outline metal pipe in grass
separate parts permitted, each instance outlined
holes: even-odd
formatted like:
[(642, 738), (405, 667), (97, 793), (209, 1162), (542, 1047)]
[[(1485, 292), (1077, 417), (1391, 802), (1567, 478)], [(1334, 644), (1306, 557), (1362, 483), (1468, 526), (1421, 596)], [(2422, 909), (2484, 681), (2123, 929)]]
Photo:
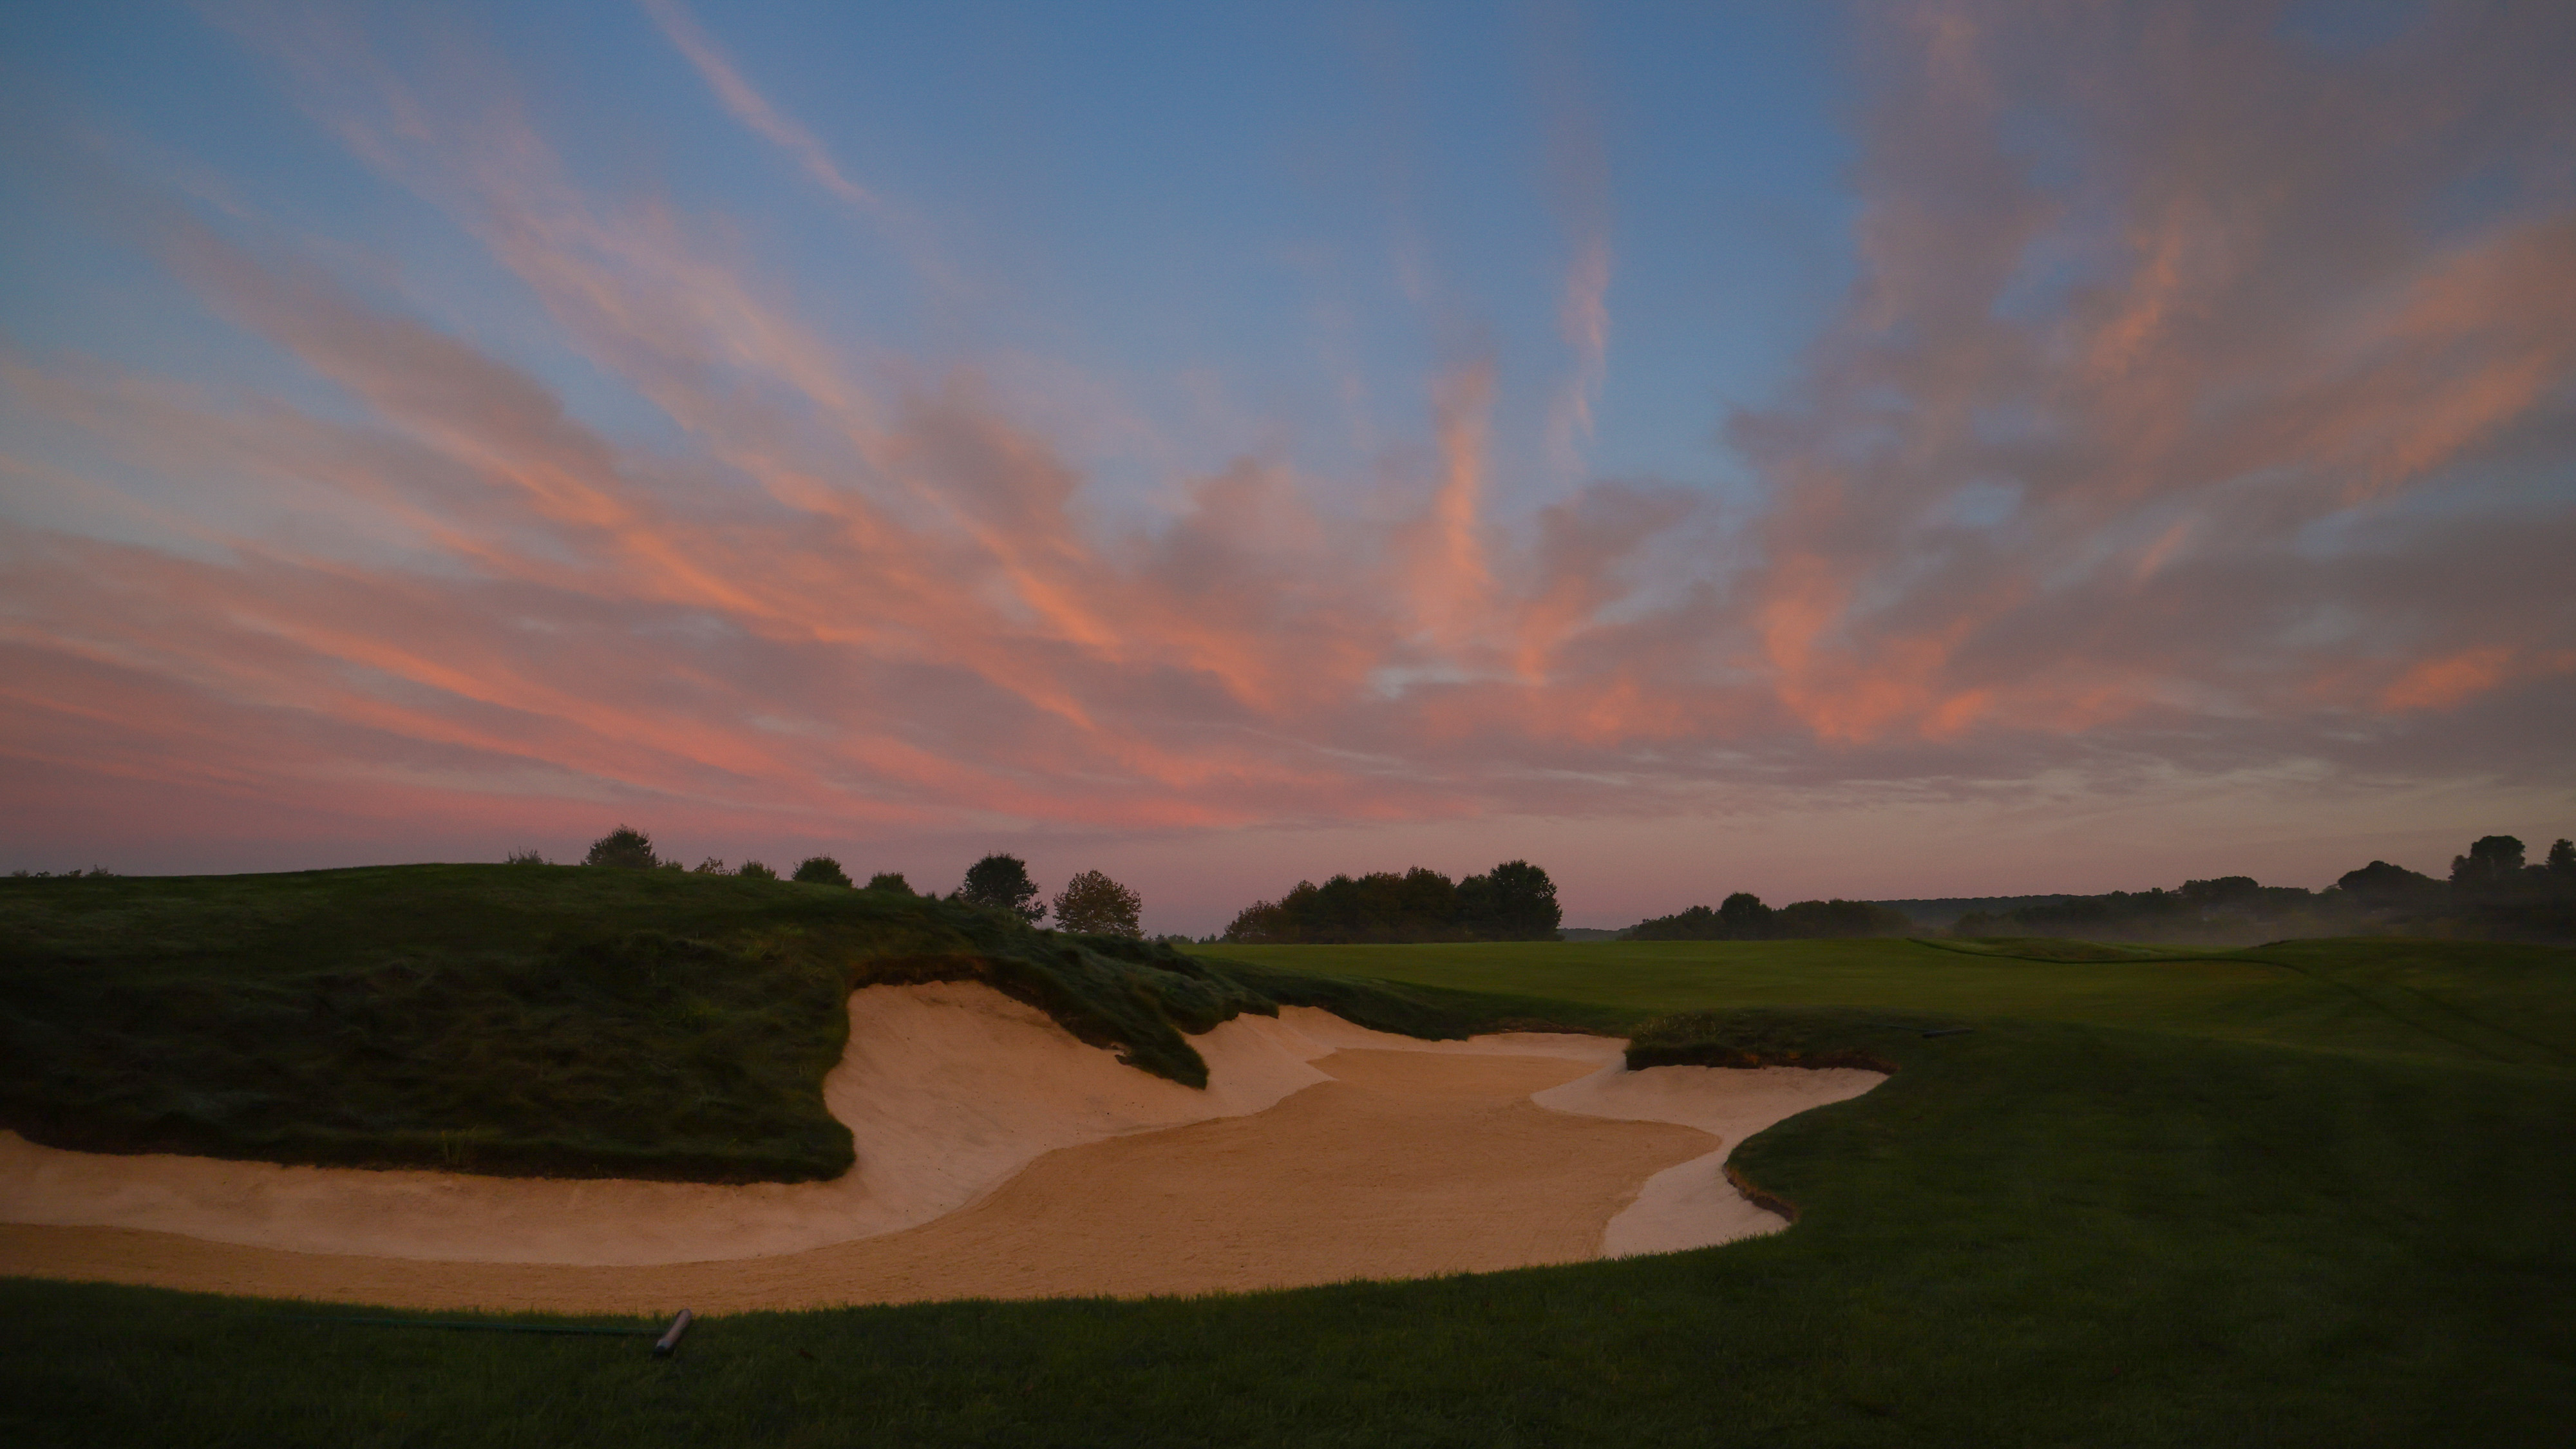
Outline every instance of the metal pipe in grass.
[(678, 1343), (693, 1321), (693, 1314), (688, 1308), (682, 1308), (667, 1329), (652, 1347), (655, 1357), (668, 1357), (675, 1353)]

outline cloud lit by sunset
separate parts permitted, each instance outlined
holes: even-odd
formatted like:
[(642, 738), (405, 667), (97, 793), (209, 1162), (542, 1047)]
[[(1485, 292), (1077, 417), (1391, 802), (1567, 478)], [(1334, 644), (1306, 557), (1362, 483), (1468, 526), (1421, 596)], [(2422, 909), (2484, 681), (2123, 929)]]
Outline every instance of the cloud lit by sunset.
[(1747, 888), (1791, 898), (2134, 888), (2235, 871), (2316, 886), (2378, 854), (2432, 871), (2473, 834), (2566, 834), (2576, 782), (2576, 86), (2576, 8), (2255, 5), (1205, 9), (728, 7), (649, 2), (529, 7), (27, 7), (4, 21), (6, 263), (0, 263), (0, 866), (223, 870), (566, 853), (623, 820), (689, 855), (838, 856), (942, 885), (985, 850), (1016, 849), (1051, 883), (1098, 864), (1142, 890), (1148, 928), (1204, 931), (1304, 874), (1543, 861), (1576, 924), (1619, 924)]

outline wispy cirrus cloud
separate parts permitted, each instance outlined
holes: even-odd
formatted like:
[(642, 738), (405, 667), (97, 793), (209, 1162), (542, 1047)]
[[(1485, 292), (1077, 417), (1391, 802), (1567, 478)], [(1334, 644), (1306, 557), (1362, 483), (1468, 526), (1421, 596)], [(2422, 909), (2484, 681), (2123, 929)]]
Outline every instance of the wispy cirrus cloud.
[[(2576, 106), (2536, 56), (2567, 50), (2563, 17), (2442, 11), (2400, 57), (2319, 58), (2253, 6), (2107, 11), (1960, 4), (1905, 12), (1865, 40), (1860, 285), (1779, 405), (1724, 422), (1765, 503), (1743, 527), (1685, 486), (1584, 481), (1523, 515), (1493, 503), (1493, 358), (1425, 383), (1420, 466), (1389, 468), (1353, 510), (1258, 454), (1176, 485), (1172, 507), (1141, 525), (1104, 523), (1077, 462), (966, 369), (854, 354), (799, 318), (795, 278), (758, 275), (670, 202), (586, 187), (492, 79), (396, 67), (350, 30), (248, 26), (284, 57), (312, 114), (366, 164), (439, 208), (534, 296), (563, 340), (669, 422), (677, 443), (586, 424), (540, 377), (310, 258), (293, 236), (216, 229), (173, 204), (158, 255), (210, 308), (345, 393), (349, 416), (19, 351), (0, 358), (0, 403), (77, 468), (10, 448), (12, 487), (206, 471), (261, 480), (279, 502), (135, 536), (49, 522), (0, 546), (9, 756), (56, 779), (142, 782), (190, 798), (381, 816), (643, 809), (809, 838), (906, 831), (1188, 832), (1535, 815), (1657, 817), (1754, 796), (1960, 798), (2075, 777), (2106, 794), (2291, 762), (2373, 778), (2499, 773), (2567, 786), (2547, 724), (2575, 698), (2576, 202), (2551, 160), (2576, 140)], [(646, 8), (731, 112), (845, 201), (868, 201), (810, 134), (769, 106), (675, 2)], [(1605, 220), (1584, 207), (1563, 307), (1585, 409), (1607, 344)], [(319, 496), (362, 526), (297, 529), (292, 500)]]
[(832, 195), (859, 208), (874, 208), (878, 198), (845, 176), (826, 148), (810, 131), (779, 111), (744, 78), (731, 59), (704, 32), (689, 9), (678, 0), (638, 0), (659, 29), (701, 75), (726, 108), (738, 121), (793, 155), (810, 177)]

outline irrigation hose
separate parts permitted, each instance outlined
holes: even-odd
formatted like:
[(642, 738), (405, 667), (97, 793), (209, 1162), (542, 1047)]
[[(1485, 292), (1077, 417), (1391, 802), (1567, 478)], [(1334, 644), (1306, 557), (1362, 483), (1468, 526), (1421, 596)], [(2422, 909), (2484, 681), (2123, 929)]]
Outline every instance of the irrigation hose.
[(430, 1320), (413, 1318), (335, 1315), (278, 1315), (280, 1321), (347, 1326), (374, 1326), (455, 1331), (479, 1331), (564, 1336), (654, 1337), (653, 1353), (657, 1357), (671, 1357), (693, 1320), (693, 1313), (685, 1308), (665, 1328), (535, 1324), (469, 1320)]

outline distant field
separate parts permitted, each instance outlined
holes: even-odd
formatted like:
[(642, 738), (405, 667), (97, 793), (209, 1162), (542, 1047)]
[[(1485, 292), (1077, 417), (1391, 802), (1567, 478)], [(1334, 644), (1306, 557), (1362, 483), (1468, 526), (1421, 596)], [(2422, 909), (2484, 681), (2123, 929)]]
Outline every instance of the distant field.
[(1458, 990), (1494, 991), (1647, 1013), (1725, 1007), (1842, 1006), (2115, 1026), (2354, 1052), (2560, 1067), (2576, 1065), (2576, 952), (2560, 947), (2390, 940), (2301, 941), (2247, 949), (2092, 944), (2055, 940), (1958, 942), (1885, 939), (1848, 941), (1492, 943), (1397, 946), (1209, 946), (1190, 949), (1287, 971), (1380, 979)]
[(1492, 991), (1488, 1016), (1649, 1023), (1659, 1042), (1764, 1042), (1867, 1053), (1898, 1068), (1877, 1092), (1785, 1122), (1740, 1147), (1733, 1164), (1803, 1212), (1789, 1233), (1695, 1253), (1494, 1275), (1185, 1301), (948, 1304), (734, 1317), (702, 1324), (679, 1359), (657, 1364), (633, 1340), (436, 1332), (300, 1322), (314, 1308), (23, 1280), (0, 1286), (0, 1438), (11, 1442), (392, 1445), (468, 1442), (637, 1446), (724, 1443), (1443, 1445), (2550, 1445), (2562, 1443), (2576, 1407), (2576, 982), (2576, 951), (2456, 943), (2310, 942), (2239, 952), (2141, 951), (2071, 943), (1872, 941), (1209, 949), (1262, 968), (1425, 993)]

